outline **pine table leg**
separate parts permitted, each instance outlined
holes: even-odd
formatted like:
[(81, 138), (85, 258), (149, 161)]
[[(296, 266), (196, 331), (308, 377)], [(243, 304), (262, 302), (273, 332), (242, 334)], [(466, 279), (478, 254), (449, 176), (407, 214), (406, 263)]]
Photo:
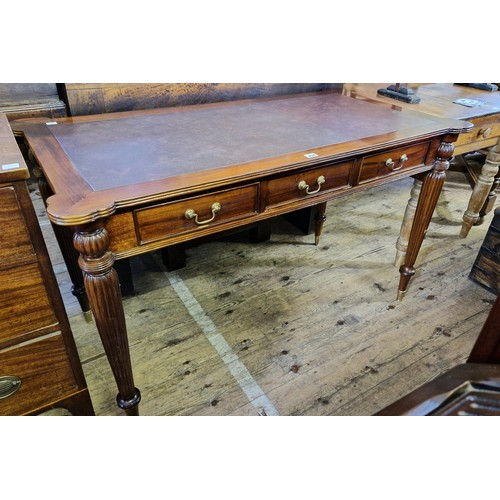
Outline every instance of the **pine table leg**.
[(472, 226), (477, 222), (482, 208), (490, 193), (499, 169), (500, 161), (500, 141), (496, 145), (489, 149), (484, 165), (474, 187), (467, 209), (464, 214), (460, 237), (466, 238)]

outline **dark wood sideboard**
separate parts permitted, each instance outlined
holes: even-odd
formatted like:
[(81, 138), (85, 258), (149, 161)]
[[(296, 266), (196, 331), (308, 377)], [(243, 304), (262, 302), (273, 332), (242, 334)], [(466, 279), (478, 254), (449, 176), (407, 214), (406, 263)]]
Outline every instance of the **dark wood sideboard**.
[(74, 415), (93, 415), (94, 411), (68, 320), (49, 257), (26, 184), (29, 173), (5, 115), (0, 113), (0, 226), (2, 230), (0, 242), (0, 415), (32, 415), (41, 413), (52, 408), (64, 408)]

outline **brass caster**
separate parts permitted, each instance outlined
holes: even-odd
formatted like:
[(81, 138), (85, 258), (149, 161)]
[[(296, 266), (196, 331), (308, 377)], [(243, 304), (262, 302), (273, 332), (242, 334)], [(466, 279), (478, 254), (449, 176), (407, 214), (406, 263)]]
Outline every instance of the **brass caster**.
[(87, 311), (83, 311), (83, 315), (87, 323), (91, 323), (93, 321), (93, 317), (92, 312), (91, 310)]

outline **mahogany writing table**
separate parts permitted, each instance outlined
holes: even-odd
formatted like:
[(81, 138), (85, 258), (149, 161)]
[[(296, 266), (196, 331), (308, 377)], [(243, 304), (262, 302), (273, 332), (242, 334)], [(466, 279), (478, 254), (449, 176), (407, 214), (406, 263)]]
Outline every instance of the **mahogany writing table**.
[[(378, 83), (344, 84), (343, 94), (353, 97), (390, 104), (394, 109), (410, 109), (445, 118), (462, 119), (473, 123), (474, 127), (469, 133), (461, 135), (455, 145), (454, 155), (459, 155), (481, 150), (487, 151), (486, 159), (479, 173), (468, 167), (469, 173), (475, 184), (467, 208), (464, 213), (460, 236), (466, 237), (472, 227), (482, 216), (492, 210), (496, 198), (495, 191), (500, 162), (500, 92), (480, 90), (452, 83), (411, 84), (411, 88), (420, 99), (418, 104), (406, 103), (376, 94), (378, 89), (386, 88), (388, 84)], [(396, 265), (403, 263), (414, 209), (422, 181), (416, 177), (415, 183), (397, 244)], [(461, 99), (476, 101), (476, 105), (467, 106), (454, 102)]]
[[(13, 128), (24, 134), (31, 156), (38, 164), (47, 182), (40, 185), (47, 198), (48, 215), (56, 228), (70, 228), (91, 309), (118, 387), (118, 405), (130, 415), (138, 414), (140, 392), (134, 386), (124, 314), (114, 261), (310, 206), (318, 206), (318, 238), (327, 201), (339, 196), (421, 172), (427, 172), (414, 221), (405, 262), (401, 267), (398, 297), (402, 297), (414, 272), (414, 264), (437, 201), (457, 136), (470, 129), (471, 123), (389, 108), (333, 93), (119, 113), (60, 119), (53, 121), (34, 120), (14, 123)], [(60, 242), (68, 241), (66, 230), (60, 232)], [(65, 246), (68, 263), (72, 257)]]

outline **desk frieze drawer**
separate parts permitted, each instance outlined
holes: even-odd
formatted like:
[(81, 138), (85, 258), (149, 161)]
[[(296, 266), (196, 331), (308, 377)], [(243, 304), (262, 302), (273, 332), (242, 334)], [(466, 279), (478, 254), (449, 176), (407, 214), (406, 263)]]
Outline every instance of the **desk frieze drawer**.
[(140, 209), (134, 210), (134, 219), (138, 243), (142, 245), (163, 239), (172, 238), (185, 234), (206, 230), (254, 215), (258, 212), (258, 201), (259, 183), (250, 185), (229, 189), (177, 201), (165, 203)]
[(483, 118), (467, 119), (474, 124), (474, 128), (470, 132), (460, 135), (456, 141), (455, 148), (476, 142), (492, 140), (493, 141), (500, 136), (500, 123), (497, 118), (485, 117)]
[(42, 406), (48, 401), (56, 401), (74, 392), (77, 388), (68, 360), (68, 356), (62, 335), (58, 332), (51, 336), (35, 340), (4, 350), (0, 350), (0, 415), (22, 415)]
[(293, 202), (313, 197), (336, 190), (349, 187), (349, 181), (351, 169), (353, 165), (353, 161), (326, 165), (308, 170), (303, 170), (291, 175), (276, 178), (268, 181), (266, 191), (266, 208)]
[(359, 180), (359, 184), (361, 184), (381, 178), (397, 174), (401, 171), (421, 166), (423, 166), (431, 143), (427, 142), (392, 150), (364, 157), (360, 167)]

